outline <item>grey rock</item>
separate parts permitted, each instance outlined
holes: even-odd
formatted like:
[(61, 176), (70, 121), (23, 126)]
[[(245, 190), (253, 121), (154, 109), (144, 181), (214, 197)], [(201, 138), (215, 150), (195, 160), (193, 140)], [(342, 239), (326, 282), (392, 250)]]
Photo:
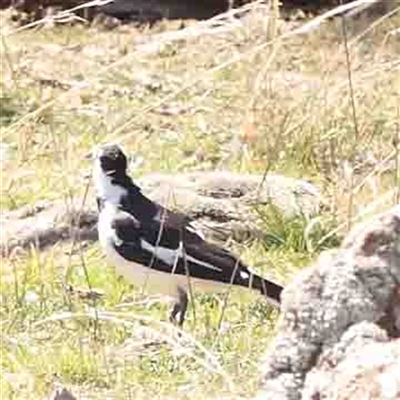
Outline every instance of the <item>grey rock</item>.
[(318, 363), (307, 375), (302, 395), (302, 399), (352, 399), (370, 398), (377, 399), (398, 399), (400, 395), (400, 375), (398, 371), (398, 355), (400, 340), (390, 340), (385, 330), (379, 328), (376, 324), (368, 322), (362, 322), (352, 326), (343, 335), (339, 343), (321, 358)]
[(27, 206), (2, 214), (0, 221), (0, 247), (2, 255), (8, 256), (17, 251), (26, 249), (32, 246), (42, 249), (61, 241), (68, 240), (87, 240), (91, 241), (97, 239), (96, 225), (97, 219), (97, 215), (93, 208), (89, 208), (81, 209), (78, 205), (82, 202), (72, 205), (68, 205), (61, 201), (44, 201), (31, 206)]
[[(310, 399), (399, 398), (361, 395), (363, 389), (361, 384), (353, 388), (359, 395), (351, 395), (351, 378), (363, 376), (368, 381), (369, 368), (368, 359), (375, 353), (392, 354), (387, 369), (391, 373), (396, 372), (391, 379), (398, 379), (394, 347), (389, 342), (389, 337), (400, 338), (400, 205), (354, 228), (337, 251), (323, 253), (315, 265), (302, 271), (284, 290), (280, 317), (277, 327), (277, 335), (266, 355), (262, 371), (261, 389), (257, 396), (257, 400), (266, 399)], [(384, 363), (385, 357), (381, 356), (374, 367), (378, 371), (378, 365)], [(380, 389), (375, 386), (370, 390), (376, 394)]]
[[(318, 212), (322, 203), (322, 198), (317, 188), (310, 183), (277, 175), (268, 175), (265, 179), (260, 175), (246, 175), (227, 172), (209, 172), (172, 175), (153, 174), (138, 179), (138, 183), (149, 197), (171, 208), (180, 210), (188, 214), (209, 239), (220, 241), (232, 236), (237, 240), (262, 234), (258, 216), (254, 211), (254, 204), (273, 204), (288, 217), (299, 215), (313, 216)], [(96, 225), (97, 215), (93, 194), (84, 208), (82, 208), (82, 199), (76, 199), (73, 204), (66, 204), (62, 201), (44, 201), (34, 205), (3, 213), (0, 222), (0, 246), (2, 254), (8, 254), (20, 248), (25, 249), (32, 245), (42, 249), (60, 241), (77, 240), (93, 241), (97, 239)]]

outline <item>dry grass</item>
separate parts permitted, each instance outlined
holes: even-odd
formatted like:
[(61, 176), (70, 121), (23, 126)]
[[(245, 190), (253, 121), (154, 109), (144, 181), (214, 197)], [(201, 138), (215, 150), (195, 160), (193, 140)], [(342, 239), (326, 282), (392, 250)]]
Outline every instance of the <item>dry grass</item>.
[[(199, 27), (192, 23), (203, 35), (170, 31), (172, 24), (162, 22), (151, 30), (125, 26), (111, 32), (84, 26), (60, 26), (15, 32), (2, 12), (2, 92), (1, 113), (2, 135), (1, 203), (3, 211), (44, 199), (62, 198), (69, 202), (84, 193), (90, 161), (85, 157), (97, 143), (111, 140), (123, 142), (135, 160), (134, 177), (150, 171), (181, 171), (223, 169), (256, 172), (272, 171), (312, 180), (324, 190), (330, 206), (320, 221), (324, 228), (333, 223), (339, 235), (348, 229), (349, 221), (386, 208), (398, 200), (399, 165), (393, 139), (399, 138), (399, 13), (377, 22), (360, 18), (347, 21), (348, 47), (344, 45), (342, 20), (327, 21), (312, 31), (294, 35), (289, 34), (302, 25), (269, 17), (261, 6), (243, 19)], [(186, 329), (188, 336), (178, 340), (171, 328), (157, 322), (165, 318), (167, 307), (131, 289), (107, 268), (96, 245), (80, 253), (56, 246), (47, 252), (30, 254), (2, 261), (1, 322), (2, 332), (2, 390), (6, 399), (44, 398), (57, 380), (71, 387), (80, 398), (226, 398), (251, 397), (256, 389), (258, 360), (267, 345), (276, 316), (257, 296), (233, 293), (225, 314), (221, 333), (216, 329), (221, 309), (219, 303), (203, 297), (196, 298), (196, 321), (192, 314)], [(316, 255), (303, 244), (305, 224), (297, 223), (282, 226), (282, 220), (270, 214), (265, 228), (283, 238), (282, 245), (268, 248), (260, 242), (231, 245), (248, 262), (276, 272), (285, 282)], [(69, 297), (62, 286), (66, 269), (72, 285), (87, 286), (87, 281), (107, 294), (94, 305)], [(349, 67), (353, 89), (352, 97), (349, 88)], [(314, 241), (323, 241), (324, 229)], [(121, 308), (120, 303), (132, 303)]]

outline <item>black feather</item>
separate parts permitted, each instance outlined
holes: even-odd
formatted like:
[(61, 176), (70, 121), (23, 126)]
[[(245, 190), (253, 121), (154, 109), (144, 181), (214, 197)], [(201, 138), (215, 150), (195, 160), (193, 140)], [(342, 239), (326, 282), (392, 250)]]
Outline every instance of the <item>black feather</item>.
[[(124, 259), (154, 268), (160, 271), (180, 275), (189, 275), (194, 278), (219, 282), (257, 289), (262, 293), (279, 302), (282, 287), (251, 272), (248, 267), (228, 251), (212, 244), (204, 241), (196, 235), (189, 231), (182, 233), (178, 230), (156, 222), (149, 225), (142, 224), (134, 217), (128, 213), (120, 211), (112, 221), (112, 227), (122, 243), (115, 243), (114, 248)], [(142, 239), (156, 248), (159, 247), (177, 250), (182, 240), (184, 252), (184, 256), (180, 257), (173, 264), (168, 264), (159, 258), (152, 252), (144, 248), (141, 244)]]

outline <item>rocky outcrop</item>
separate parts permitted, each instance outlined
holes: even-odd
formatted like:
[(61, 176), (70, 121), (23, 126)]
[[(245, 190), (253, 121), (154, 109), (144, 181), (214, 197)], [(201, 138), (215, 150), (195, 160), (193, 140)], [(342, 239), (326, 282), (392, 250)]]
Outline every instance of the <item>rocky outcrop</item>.
[(263, 379), (257, 400), (376, 399), (400, 399), (399, 350), (400, 338), (400, 205), (390, 211), (354, 228), (337, 251), (322, 254), (315, 265), (302, 271), (284, 291), (280, 319), (277, 326), (277, 335), (266, 356), (262, 369)]
[[(231, 236), (238, 240), (251, 236), (264, 234), (260, 229), (259, 216), (254, 207), (266, 204), (273, 204), (288, 217), (299, 215), (315, 215), (321, 206), (321, 197), (317, 188), (310, 183), (277, 175), (269, 175), (264, 178), (259, 175), (247, 175), (224, 172), (203, 173), (179, 174), (174, 176), (157, 174), (145, 176), (138, 181), (144, 192), (152, 199), (188, 214), (210, 239), (223, 240)], [(93, 194), (87, 204), (82, 208), (82, 199), (77, 199), (73, 204), (60, 201), (46, 201), (2, 214), (0, 227), (1, 231), (0, 240), (2, 254), (8, 254), (16, 248), (27, 248), (32, 245), (42, 249), (57, 242), (71, 239), (92, 241), (97, 239), (96, 225), (97, 216)]]
[(400, 340), (391, 340), (386, 331), (380, 328), (376, 324), (368, 322), (362, 322), (350, 327), (345, 333), (339, 342), (308, 374), (306, 379), (302, 399), (335, 399), (340, 400), (363, 399), (400, 399), (399, 353), (400, 349)]

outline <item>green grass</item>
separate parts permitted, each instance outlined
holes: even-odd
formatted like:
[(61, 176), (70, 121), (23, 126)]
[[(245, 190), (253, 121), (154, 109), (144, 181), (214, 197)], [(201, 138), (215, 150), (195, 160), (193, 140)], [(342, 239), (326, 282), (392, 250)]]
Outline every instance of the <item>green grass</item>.
[[(202, 390), (205, 395), (212, 397), (224, 390), (230, 393), (226, 375), (231, 379), (238, 374), (246, 374), (246, 378), (254, 390), (256, 383), (256, 359), (268, 343), (276, 313), (272, 308), (265, 306), (264, 301), (257, 296), (237, 293), (231, 299), (223, 320), (223, 333), (218, 335), (217, 328), (222, 308), (215, 298), (197, 297), (195, 303), (195, 317), (191, 311), (185, 330), (190, 335), (210, 352), (216, 361), (209, 360), (202, 349), (185, 339), (179, 340), (174, 339), (166, 322), (161, 325), (158, 321), (167, 321), (168, 305), (158, 302), (151, 304), (144, 295), (137, 294), (129, 287), (108, 268), (96, 248), (85, 256), (89, 281), (94, 288), (104, 290), (105, 296), (95, 304), (81, 301), (65, 292), (59, 279), (61, 265), (57, 265), (57, 256), (53, 253), (33, 254), (23, 262), (18, 263), (18, 272), (2, 282), (2, 299), (1, 312), (3, 324), (3, 369), (13, 373), (27, 373), (35, 377), (34, 389), (38, 396), (44, 395), (55, 374), (65, 383), (92, 388), (114, 389), (122, 399), (124, 387), (128, 385), (132, 391), (142, 393), (143, 398), (150, 395), (160, 397), (179, 392), (181, 387), (188, 385), (190, 393), (196, 393), (200, 385), (207, 384)], [(73, 261), (69, 281), (73, 286), (86, 287), (87, 281), (82, 265)], [(135, 302), (139, 305), (131, 305), (121, 308), (118, 304)], [(25, 398), (27, 393), (16, 394), (14, 398)], [(239, 388), (244, 396), (247, 389)], [(97, 322), (94, 312), (96, 308), (98, 315)], [(163, 345), (165, 338), (170, 342)], [(241, 359), (239, 363), (237, 357), (239, 353)]]
[[(1, 206), (3, 212), (45, 199), (69, 199), (83, 195), (91, 161), (85, 157), (100, 141), (121, 141), (135, 160), (143, 159), (131, 171), (134, 177), (151, 172), (174, 172), (221, 169), (259, 173), (268, 171), (311, 180), (320, 187), (326, 198), (326, 208), (316, 221), (300, 218), (288, 220), (270, 206), (255, 209), (262, 221), (266, 237), (229, 246), (256, 270), (287, 284), (298, 270), (310, 264), (322, 250), (336, 246), (347, 229), (349, 216), (361, 215), (372, 204), (396, 187), (395, 172), (378, 166), (362, 166), (352, 182), (343, 171), (343, 163), (370, 151), (380, 161), (393, 152), (392, 138), (396, 133), (398, 98), (398, 44), (391, 32), (398, 26), (399, 16), (387, 19), (355, 42), (351, 40), (371, 24), (360, 19), (349, 29), (351, 63), (358, 127), (355, 133), (348, 83), (348, 72), (340, 24), (332, 20), (309, 34), (276, 41), (259, 52), (218, 70), (211, 69), (265, 42), (272, 32), (265, 19), (253, 14), (243, 28), (228, 33), (178, 41), (148, 56), (136, 51), (134, 41), (140, 34), (134, 27), (107, 32), (94, 28), (67, 26), (25, 31), (4, 37), (0, 56), (2, 61), (1, 102), (1, 142), (9, 146), (9, 156), (1, 165)], [(55, 382), (61, 382), (82, 398), (104, 399), (108, 396), (118, 399), (251, 398), (257, 389), (259, 361), (273, 335), (277, 313), (256, 294), (233, 291), (225, 308), (224, 297), (196, 296), (181, 339), (166, 322), (169, 307), (123, 282), (105, 262), (96, 243), (82, 250), (59, 244), (42, 252), (32, 250), (1, 261), (1, 397), (7, 399), (47, 398)], [(89, 285), (105, 293), (96, 303), (71, 297), (64, 284), (85, 288)], [(145, 34), (152, 35), (172, 26), (164, 22)], [(291, 28), (291, 23), (278, 23), (278, 35)], [(377, 211), (393, 204), (392, 197), (370, 211)], [(2, 27), (11, 28), (4, 12), (0, 15)], [(370, 177), (355, 194), (354, 189), (371, 173)], [(180, 111), (168, 116), (165, 109)]]

